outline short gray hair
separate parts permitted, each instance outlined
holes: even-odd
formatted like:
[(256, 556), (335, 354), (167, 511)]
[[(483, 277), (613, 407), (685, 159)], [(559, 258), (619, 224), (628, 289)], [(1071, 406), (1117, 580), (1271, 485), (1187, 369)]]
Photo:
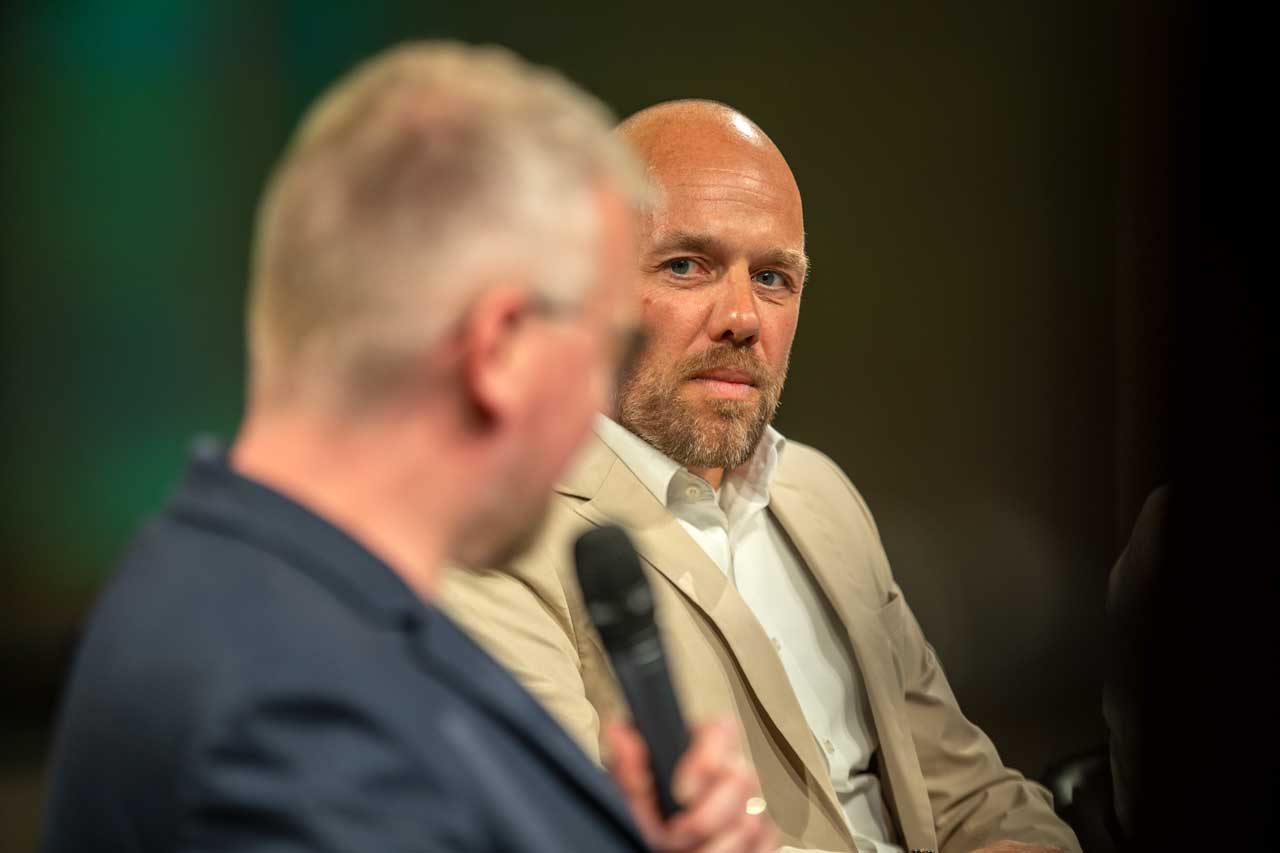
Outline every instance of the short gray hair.
[(253, 394), (335, 379), (341, 396), (363, 396), (396, 376), (445, 331), (453, 327), (487, 282), (520, 275), (543, 296), (559, 301), (580, 299), (596, 279), (598, 219), (594, 194), (604, 185), (639, 205), (647, 201), (647, 182), (627, 147), (610, 133), (614, 118), (605, 106), (551, 70), (532, 66), (504, 49), (425, 41), (395, 47), (362, 64), (335, 85), (309, 110), (270, 180), (259, 211), (251, 276), (248, 328)]

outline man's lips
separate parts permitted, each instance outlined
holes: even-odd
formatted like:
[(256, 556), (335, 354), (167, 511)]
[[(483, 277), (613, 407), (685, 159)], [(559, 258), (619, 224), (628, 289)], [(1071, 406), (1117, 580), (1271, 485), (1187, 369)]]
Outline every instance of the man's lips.
[(755, 381), (751, 374), (745, 371), (733, 369), (713, 369), (696, 374), (691, 380), (714, 396), (732, 399), (744, 399), (755, 391)]
[(699, 373), (694, 378), (698, 379), (748, 385), (752, 386), (756, 385), (754, 378), (750, 373), (741, 370), (725, 368), (717, 368)]

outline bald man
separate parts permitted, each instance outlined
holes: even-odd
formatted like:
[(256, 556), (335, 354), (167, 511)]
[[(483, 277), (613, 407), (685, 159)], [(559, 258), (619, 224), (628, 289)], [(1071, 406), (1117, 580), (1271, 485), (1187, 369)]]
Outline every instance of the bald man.
[(747, 756), (759, 773), (769, 812), (792, 848), (869, 853), (1079, 850), (1074, 834), (1055, 817), (1048, 792), (1003, 766), (990, 740), (962, 715), (937, 660), (893, 578), (871, 514), (855, 487), (826, 455), (782, 436), (770, 425), (781, 394), (808, 269), (800, 192), (784, 157), (758, 126), (736, 110), (711, 102), (685, 101), (657, 105), (626, 120), (618, 131), (644, 159), (660, 200), (643, 220), (633, 283), (651, 339), (619, 388), (611, 415), (598, 418), (590, 446), (558, 488), (555, 504), (534, 547), (503, 570), (455, 577), (444, 593), (445, 606), (527, 685), (593, 756), (601, 756), (601, 723), (625, 714), (625, 706), (573, 580), (571, 542), (591, 525), (620, 524), (630, 529), (649, 572), (681, 702), (691, 721), (728, 713), (740, 721)]

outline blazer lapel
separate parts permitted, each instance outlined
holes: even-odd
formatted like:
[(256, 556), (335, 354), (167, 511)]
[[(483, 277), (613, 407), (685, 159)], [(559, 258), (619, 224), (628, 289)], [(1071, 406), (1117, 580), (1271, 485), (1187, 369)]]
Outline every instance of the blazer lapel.
[(837, 826), (844, 827), (843, 814), (830, 783), (828, 770), (775, 649), (752, 612), (731, 583), (665, 507), (644, 486), (623, 462), (602, 442), (596, 438), (567, 483), (558, 491), (589, 499), (576, 507), (579, 514), (596, 525), (616, 524), (625, 527), (640, 555), (718, 629), (759, 701), (785, 739), (796, 761), (816, 780), (823, 791)]
[(858, 584), (854, 566), (868, 559), (864, 549), (850, 547), (848, 532), (838, 528), (827, 507), (812, 505), (812, 492), (778, 479), (770, 493), (770, 510), (786, 532), (846, 628), (855, 661), (861, 671), (880, 744), (880, 759), (887, 795), (897, 816), (907, 849), (933, 850), (937, 848), (930, 805), (919, 771), (913, 740), (904, 725), (905, 713), (901, 674), (895, 668), (896, 654), (874, 608), (867, 603), (872, 593)]
[(500, 720), (517, 736), (539, 753), (571, 782), (594, 801), (643, 849), (645, 844), (631, 817), (625, 801), (610, 779), (594, 764), (531, 696), (498, 664), (478, 647), (442, 613), (435, 612), (427, 624), (419, 628), (415, 640), (421, 661), (431, 674), (445, 680), (477, 707)]

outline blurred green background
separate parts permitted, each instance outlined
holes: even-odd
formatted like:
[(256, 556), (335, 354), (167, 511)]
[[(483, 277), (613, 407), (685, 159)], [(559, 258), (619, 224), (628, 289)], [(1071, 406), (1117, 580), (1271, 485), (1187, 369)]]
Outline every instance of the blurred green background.
[(1152, 105), (1144, 98), (1141, 26), (1106, 2), (765, 4), (580, 4), (375, 2), (197, 2), (80, 0), (6, 5), (2, 29), (2, 405), (3, 593), (0, 597), (0, 849), (34, 846), (51, 710), (76, 628), (134, 526), (165, 499), (197, 431), (231, 437), (242, 405), (242, 306), (252, 214), (264, 176), (306, 103), (353, 62), (401, 39), (436, 36), (503, 44), (566, 73), (624, 114), (663, 99), (693, 96), (724, 100), (752, 116), (787, 154), (804, 194), (813, 272), (779, 422), (785, 434), (823, 449), (843, 465), (871, 503), (900, 581), (948, 670), (964, 708), (991, 733), (1008, 762), (1036, 775), (1050, 759), (1103, 742), (1099, 697), (1104, 583), (1144, 495), (1158, 480), (1162, 300), (1141, 249), (1150, 206)]

